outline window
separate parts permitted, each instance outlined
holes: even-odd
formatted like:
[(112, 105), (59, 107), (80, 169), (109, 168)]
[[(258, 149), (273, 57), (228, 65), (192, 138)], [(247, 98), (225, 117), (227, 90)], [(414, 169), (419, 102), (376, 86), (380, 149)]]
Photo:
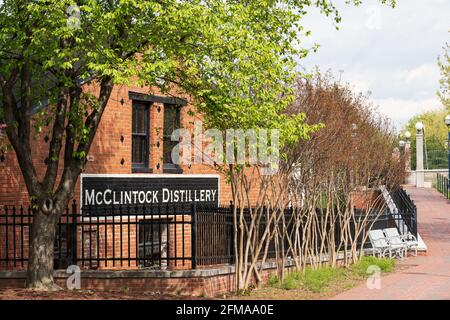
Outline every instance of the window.
[(139, 223), (139, 250), (140, 266), (148, 268), (165, 269), (167, 266), (168, 242), (169, 237), (167, 228), (168, 222), (163, 220), (141, 220)]
[(149, 170), (148, 166), (149, 166), (149, 121), (149, 105), (144, 103), (138, 102), (133, 102), (132, 109), (132, 167), (133, 171), (145, 172)]
[(163, 140), (163, 159), (164, 163), (163, 172), (166, 173), (183, 173), (179, 166), (173, 163), (171, 155), (173, 149), (178, 143), (178, 141), (172, 141), (171, 136), (173, 131), (180, 128), (180, 106), (176, 105), (168, 104), (164, 104), (164, 117)]

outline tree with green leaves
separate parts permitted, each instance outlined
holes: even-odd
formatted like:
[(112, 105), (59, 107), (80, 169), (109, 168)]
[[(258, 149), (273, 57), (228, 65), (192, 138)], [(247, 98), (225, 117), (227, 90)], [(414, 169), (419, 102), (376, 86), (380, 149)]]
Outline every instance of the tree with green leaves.
[[(293, 57), (306, 55), (310, 50), (300, 48), (299, 38), (308, 33), (299, 23), (309, 7), (316, 7), (339, 22), (340, 18), (333, 1), (289, 0), (262, 1), (200, 0), (181, 1), (175, 0), (2, 0), (0, 6), (0, 115), (7, 126), (6, 133), (18, 160), (29, 195), (33, 202), (33, 221), (27, 279), (28, 288), (48, 290), (56, 288), (53, 278), (53, 245), (58, 218), (73, 196), (76, 182), (86, 163), (86, 158), (107, 105), (114, 85), (130, 83), (132, 78), (140, 85), (157, 87), (165, 93), (175, 86), (191, 96), (198, 111), (204, 114), (206, 126), (221, 128), (278, 128), (282, 131), (281, 142), (287, 143), (306, 137), (311, 128), (303, 123), (303, 116), (288, 117), (282, 112), (292, 99)], [(43, 178), (38, 176), (32, 158), (30, 138), (35, 130), (40, 131), (43, 126), (50, 126), (48, 160)], [(88, 85), (99, 87), (96, 94), (88, 93), (84, 88)], [(395, 0), (380, 0), (384, 3), (395, 4)], [(358, 5), (360, 0), (347, 1)], [(58, 168), (62, 168), (62, 175), (58, 176)]]
[[(402, 134), (408, 130), (411, 134), (411, 149), (415, 151), (416, 145), (416, 131), (415, 126), (417, 122), (422, 122), (424, 125), (424, 135), (427, 154), (425, 168), (432, 169), (442, 169), (447, 167), (447, 129), (444, 123), (444, 119), (448, 112), (445, 108), (424, 112), (412, 117), (404, 127), (402, 131)], [(414, 151), (411, 155), (411, 163), (414, 170), (416, 163), (416, 155)], [(404, 136), (400, 138), (404, 140)]]
[(447, 109), (448, 112), (450, 112), (450, 44), (447, 43), (444, 48), (444, 52), (443, 56), (439, 58), (438, 63), (439, 67), (441, 71), (440, 90), (438, 94), (443, 104)]

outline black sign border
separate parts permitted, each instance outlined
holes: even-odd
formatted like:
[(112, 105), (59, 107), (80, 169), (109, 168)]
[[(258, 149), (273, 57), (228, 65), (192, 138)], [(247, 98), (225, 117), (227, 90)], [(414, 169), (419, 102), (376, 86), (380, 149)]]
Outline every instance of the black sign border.
[[(218, 188), (218, 205), (221, 206), (221, 187), (220, 178), (221, 178), (219, 174), (148, 174), (144, 173), (128, 174), (110, 174), (98, 173), (100, 174), (94, 173), (82, 173), (80, 176), (80, 214), (82, 214), (83, 200), (83, 178), (97, 177), (102, 178), (102, 177), (107, 178), (131, 178), (129, 179), (138, 178), (167, 178), (171, 179), (184, 178), (217, 178)], [(88, 216), (83, 218), (89, 218)], [(97, 218), (101, 218), (98, 215)]]

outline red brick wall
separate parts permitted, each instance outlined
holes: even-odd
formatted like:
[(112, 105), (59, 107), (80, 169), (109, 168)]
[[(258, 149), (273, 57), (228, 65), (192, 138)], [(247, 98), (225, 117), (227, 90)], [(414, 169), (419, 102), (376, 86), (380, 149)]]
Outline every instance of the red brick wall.
[[(129, 91), (144, 93), (149, 93), (148, 88), (120, 86), (115, 86), (92, 145), (89, 155), (94, 160), (88, 162), (83, 173), (103, 173), (126, 174), (132, 173), (131, 166), (131, 148), (132, 102), (128, 96)], [(11, 150), (6, 153), (6, 160), (0, 163), (0, 205), (9, 204), (29, 204), (29, 197), (14, 152)], [(162, 133), (164, 109), (164, 105), (160, 103), (154, 103), (150, 109), (150, 148), (149, 167), (153, 169), (153, 173), (162, 173), (163, 141)], [(32, 143), (33, 158), (39, 177), (43, 177), (46, 167), (44, 162), (48, 154), (48, 142), (44, 141), (49, 128), (44, 128), (40, 134), (33, 134)], [(202, 118), (198, 115), (190, 115), (188, 111), (195, 111), (194, 107), (190, 103), (181, 109), (181, 127), (193, 129), (193, 122)], [(217, 174), (218, 172), (211, 166), (200, 164), (192, 164), (192, 166), (181, 166), (184, 174)], [(223, 175), (221, 175), (220, 184), (220, 200), (222, 204), (228, 204), (231, 198), (231, 190)], [(79, 200), (79, 182), (77, 183), (75, 199)], [(254, 200), (258, 194), (256, 188), (252, 199)], [(89, 87), (89, 91), (96, 92), (95, 88)], [(62, 166), (60, 166), (59, 174), (62, 172)], [(120, 142), (123, 135), (124, 141)], [(124, 163), (120, 164), (123, 158)], [(157, 143), (159, 140), (159, 148)]]
[(353, 206), (357, 209), (365, 209), (371, 205), (376, 205), (381, 207), (384, 202), (382, 198), (381, 193), (379, 190), (367, 190), (365, 191), (356, 191), (352, 192), (351, 197), (352, 195)]

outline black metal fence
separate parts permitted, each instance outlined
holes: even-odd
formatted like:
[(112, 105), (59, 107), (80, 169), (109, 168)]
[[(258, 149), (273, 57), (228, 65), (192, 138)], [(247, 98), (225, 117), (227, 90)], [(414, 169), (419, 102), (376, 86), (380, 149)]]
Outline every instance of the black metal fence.
[(26, 207), (4, 206), (3, 210), (0, 209), (0, 267), (25, 267), (28, 260), (29, 240), (31, 236), (32, 212), (30, 206)]
[(391, 196), (399, 212), (391, 212), (390, 214), (394, 217), (398, 217), (396, 225), (400, 232), (400, 233), (405, 234), (409, 232), (417, 238), (417, 210), (416, 206), (413, 201), (403, 188), (396, 188), (392, 193), (391, 191)]
[[(102, 214), (90, 215), (88, 207), (83, 207), (83, 215), (79, 214), (77, 203), (73, 203), (60, 218), (56, 228), (54, 259), (55, 269), (65, 268), (72, 264), (77, 264), (83, 268), (95, 269), (100, 268), (114, 268), (185, 269), (208, 263), (217, 264), (222, 258), (218, 250), (223, 250), (221, 241), (219, 229), (226, 229), (231, 232), (230, 227), (223, 227), (224, 217), (211, 210), (204, 209), (198, 213), (195, 205), (157, 206), (137, 208), (131, 207), (107, 207)], [(33, 215), (30, 207), (3, 206), (0, 210), (0, 268), (25, 268), (28, 261)], [(220, 245), (211, 246), (211, 240)]]
[[(227, 206), (218, 208), (206, 207), (197, 209), (198, 223), (198, 232), (197, 249), (199, 253), (197, 260), (199, 265), (230, 263), (234, 262), (234, 239), (233, 206)], [(397, 187), (390, 193), (398, 210), (393, 212), (388, 208), (373, 209), (369, 214), (363, 210), (355, 209), (355, 213), (348, 223), (351, 234), (356, 235), (356, 226), (361, 224), (362, 220), (366, 219), (366, 228), (370, 227), (374, 229), (397, 228), (401, 234), (411, 233), (417, 238), (417, 207), (403, 188)], [(309, 224), (305, 221), (306, 217), (300, 218), (301, 214), (292, 208), (286, 208), (277, 226), (280, 232), (284, 235), (277, 245), (284, 246), (285, 251), (290, 244), (295, 242), (293, 238), (295, 235), (292, 231), (295, 224), (299, 223), (301, 228), (309, 227), (318, 230), (326, 229), (328, 235), (333, 228), (335, 245), (338, 246), (341, 240), (341, 232), (340, 228), (345, 222), (339, 221), (332, 221), (325, 219), (326, 213), (324, 209), (316, 209), (316, 216), (313, 223)], [(257, 211), (254, 207), (251, 213), (249, 208), (244, 208), (242, 213), (243, 223), (249, 226), (252, 220), (252, 214), (258, 216), (254, 221), (257, 227), (253, 230), (257, 239), (262, 237), (267, 226), (268, 218), (272, 213), (269, 209), (261, 208)], [(365, 247), (370, 247), (370, 242), (365, 239), (368, 230), (360, 233), (356, 240), (358, 247), (364, 243)], [(276, 254), (275, 241), (270, 241), (268, 245), (267, 258), (275, 258)], [(318, 244), (322, 241), (320, 232), (315, 232), (315, 240)], [(300, 242), (302, 242), (303, 231), (299, 229)], [(325, 239), (324, 242), (327, 247), (329, 239)], [(244, 237), (248, 236), (247, 231), (244, 231)], [(240, 208), (236, 208), (239, 217)], [(298, 219), (304, 219), (300, 223)], [(265, 253), (261, 251), (260, 256)], [(205, 223), (206, 219), (210, 222)], [(274, 228), (273, 222), (271, 228)]]
[(200, 266), (211, 265), (230, 264), (234, 262), (234, 232), (232, 210), (232, 205), (228, 206), (220, 206), (216, 207), (210, 206), (195, 206), (196, 218), (196, 237), (194, 243), (196, 243), (194, 250), (195, 263)]
[[(207, 206), (197, 206), (195, 211), (197, 219), (196, 230), (196, 246), (194, 254), (197, 266), (228, 264), (234, 263), (234, 227), (233, 214), (234, 208), (231, 203), (229, 206), (221, 206), (217, 207)], [(256, 209), (242, 208), (242, 214), (243, 222), (248, 228), (252, 221), (252, 215), (257, 215), (257, 218), (253, 220), (256, 226), (253, 230), (253, 238), (261, 240), (267, 227), (268, 217), (272, 212), (268, 209), (263, 207)], [(285, 224), (281, 219), (277, 226), (281, 229), (285, 227), (291, 229), (293, 225), (292, 214), (292, 209), (288, 208), (284, 212)], [(267, 258), (275, 258), (275, 254), (276, 250), (274, 241), (270, 241), (267, 252)], [(288, 240), (284, 238), (284, 246), (288, 248)], [(236, 208), (238, 219), (240, 216), (240, 208)], [(261, 250), (260, 257), (262, 258), (265, 250)], [(244, 231), (244, 237), (248, 237), (248, 233)]]
[[(410, 232), (417, 237), (417, 211), (413, 202), (404, 190), (400, 188), (393, 192), (398, 211), (392, 212), (387, 208), (372, 209), (369, 213), (355, 208), (355, 212), (348, 222), (339, 221), (339, 216), (336, 221), (331, 221), (324, 209), (316, 209), (316, 216), (308, 222), (306, 217), (293, 208), (286, 208), (277, 226), (279, 235), (277, 245), (274, 240), (268, 242), (267, 259), (276, 258), (276, 244), (280, 253), (282, 246), (285, 253), (294, 241), (297, 233), (299, 243), (303, 242), (303, 228), (314, 228), (314, 239), (318, 248), (323, 241), (324, 247), (328, 247), (329, 236), (333, 230), (335, 246), (340, 246), (342, 231), (341, 226), (345, 224), (350, 229), (350, 233), (355, 237), (357, 226), (361, 226), (361, 221), (365, 220), (366, 232), (359, 231), (356, 241), (359, 248), (364, 243), (364, 247), (370, 247), (370, 243), (367, 239), (367, 232), (369, 227), (374, 229), (397, 228), (402, 235)], [(210, 219), (209, 224), (214, 226), (207, 230), (211, 233), (202, 233), (201, 229), (207, 226), (199, 219), (198, 234), (204, 246), (196, 244), (202, 255), (197, 257), (198, 263), (208, 265), (234, 262), (234, 243), (233, 206), (228, 207), (221, 207), (217, 209), (210, 207), (196, 210), (199, 217), (201, 212)], [(243, 238), (248, 237), (247, 227), (251, 224), (253, 214), (258, 217), (253, 220), (256, 226), (253, 230), (253, 237), (261, 239), (266, 229), (269, 217), (273, 212), (266, 208), (253, 208), (251, 213), (249, 208), (244, 208), (242, 214), (244, 227)], [(322, 229), (326, 230), (327, 238), (322, 240)], [(299, 226), (298, 233), (293, 232), (295, 225)], [(240, 208), (236, 208), (237, 214), (239, 220)], [(260, 253), (260, 259), (264, 254), (264, 249)], [(271, 226), (272, 231), (275, 226), (272, 221)]]
[(436, 187), (438, 191), (439, 192), (443, 194), (444, 196), (445, 197), (450, 200), (450, 182), (448, 178), (448, 177), (438, 173), (437, 176), (437, 182)]

